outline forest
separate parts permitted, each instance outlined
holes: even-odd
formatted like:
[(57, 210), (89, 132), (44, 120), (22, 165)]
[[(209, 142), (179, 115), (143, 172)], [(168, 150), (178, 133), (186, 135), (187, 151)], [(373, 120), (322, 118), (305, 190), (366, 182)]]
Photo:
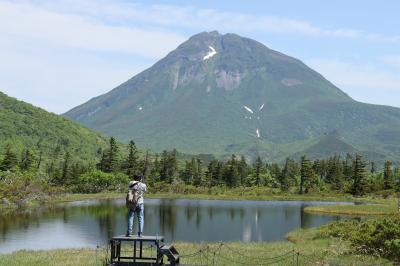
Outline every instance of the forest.
[(134, 141), (130, 141), (128, 145), (118, 143), (115, 138), (110, 137), (107, 149), (99, 147), (97, 151), (98, 158), (96, 163), (90, 164), (86, 163), (79, 158), (74, 158), (68, 150), (64, 152), (56, 149), (53, 155), (47, 154), (46, 160), (42, 162), (42, 156), (29, 149), (23, 149), (22, 154), (17, 154), (9, 143), (0, 154), (0, 193), (3, 203), (10, 204), (24, 205), (33, 200), (44, 200), (56, 194), (65, 193), (94, 193), (110, 191), (124, 192), (135, 171), (142, 173), (146, 182), (155, 193), (157, 189), (162, 189), (163, 185), (176, 184), (205, 188), (220, 187), (228, 188), (247, 187), (266, 187), (274, 189), (281, 193), (304, 194), (316, 192), (332, 192), (347, 193), (357, 197), (372, 193), (387, 196), (400, 191), (400, 167), (395, 165), (390, 161), (385, 161), (384, 166), (379, 166), (373, 162), (366, 162), (360, 154), (334, 155), (326, 159), (310, 160), (304, 155), (298, 160), (288, 158), (282, 163), (264, 161), (259, 157), (250, 163), (244, 156), (231, 155), (230, 159), (226, 160), (215, 159), (203, 160), (195, 156), (185, 159), (180, 159), (180, 154), (175, 150), (152, 154), (138, 150)]

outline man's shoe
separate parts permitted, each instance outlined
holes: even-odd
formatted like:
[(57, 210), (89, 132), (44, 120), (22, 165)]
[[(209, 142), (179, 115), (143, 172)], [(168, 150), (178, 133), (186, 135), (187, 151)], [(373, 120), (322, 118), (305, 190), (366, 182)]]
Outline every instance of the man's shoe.
[(129, 233), (128, 231), (125, 236), (128, 237), (132, 236), (131, 235), (130, 231)]
[(140, 231), (138, 234), (138, 237), (142, 237), (142, 233)]

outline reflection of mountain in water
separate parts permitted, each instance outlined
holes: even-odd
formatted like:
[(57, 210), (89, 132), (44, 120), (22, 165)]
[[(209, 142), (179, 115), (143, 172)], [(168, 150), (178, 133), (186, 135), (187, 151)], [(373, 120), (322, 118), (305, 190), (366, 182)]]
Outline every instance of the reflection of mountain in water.
[[(168, 241), (249, 241), (281, 241), (288, 232), (298, 228), (303, 228), (321, 225), (330, 221), (340, 219), (340, 217), (321, 216), (304, 212), (304, 207), (315, 203), (267, 201), (213, 201), (146, 199), (145, 206), (145, 234), (158, 235), (164, 235)], [(126, 229), (126, 209), (122, 200), (103, 200), (101, 201), (84, 201), (59, 205), (28, 213), (1, 215), (0, 220), (0, 252), (7, 252), (21, 248), (34, 249), (59, 248), (105, 245), (111, 236), (124, 233)], [(135, 219), (135, 230), (137, 225)]]

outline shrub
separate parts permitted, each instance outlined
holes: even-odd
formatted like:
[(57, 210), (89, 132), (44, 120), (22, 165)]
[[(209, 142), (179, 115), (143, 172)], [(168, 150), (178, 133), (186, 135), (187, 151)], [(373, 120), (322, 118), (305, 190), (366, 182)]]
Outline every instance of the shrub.
[(380, 256), (399, 261), (400, 259), (400, 215), (394, 215), (394, 216), (360, 221), (352, 220), (337, 222), (332, 223), (323, 227), (319, 233), (319, 237), (324, 237), (329, 236), (342, 238), (351, 242), (357, 253), (370, 254)]
[(120, 173), (113, 174), (111, 173), (105, 173), (99, 170), (95, 170), (90, 172), (85, 173), (78, 177), (77, 183), (73, 189), (74, 192), (85, 193), (96, 193), (104, 191), (111, 191), (109, 190), (118, 191), (124, 191), (127, 187), (130, 180), (128, 176), (124, 174)]
[(48, 197), (47, 184), (42, 180), (33, 174), (32, 173), (15, 171), (16, 172), (5, 171), (7, 172), (0, 172), (0, 198), (3, 200), (0, 203), (8, 205), (24, 206), (34, 201), (45, 201)]
[(399, 246), (400, 238), (400, 216), (394, 216), (389, 218), (383, 218), (372, 220), (367, 221), (361, 224), (356, 232), (353, 233), (350, 240), (353, 244), (360, 252), (370, 254), (380, 255), (384, 257), (400, 259), (400, 251), (394, 247)]

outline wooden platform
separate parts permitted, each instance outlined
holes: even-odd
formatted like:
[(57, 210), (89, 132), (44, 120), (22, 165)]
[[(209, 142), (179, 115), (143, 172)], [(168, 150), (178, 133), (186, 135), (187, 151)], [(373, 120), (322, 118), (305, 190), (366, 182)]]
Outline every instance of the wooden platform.
[[(139, 237), (138, 235), (134, 235), (130, 236), (121, 235), (111, 238), (110, 243), (111, 248), (110, 261), (110, 265), (163, 265), (163, 254), (160, 253), (160, 248), (163, 244), (164, 238), (163, 236), (149, 236), (143, 235)], [(143, 256), (143, 243), (148, 243), (155, 246), (156, 253), (155, 257), (148, 256), (150, 257)], [(132, 249), (130, 256), (121, 256), (121, 247), (123, 243), (127, 243)]]
[[(160, 264), (151, 263), (145, 262), (119, 262), (117, 263), (109, 264), (109, 266), (159, 266)], [(207, 266), (205, 265), (199, 265), (183, 264), (179, 264), (179, 266)], [(162, 264), (162, 266), (172, 266), (169, 264)]]

